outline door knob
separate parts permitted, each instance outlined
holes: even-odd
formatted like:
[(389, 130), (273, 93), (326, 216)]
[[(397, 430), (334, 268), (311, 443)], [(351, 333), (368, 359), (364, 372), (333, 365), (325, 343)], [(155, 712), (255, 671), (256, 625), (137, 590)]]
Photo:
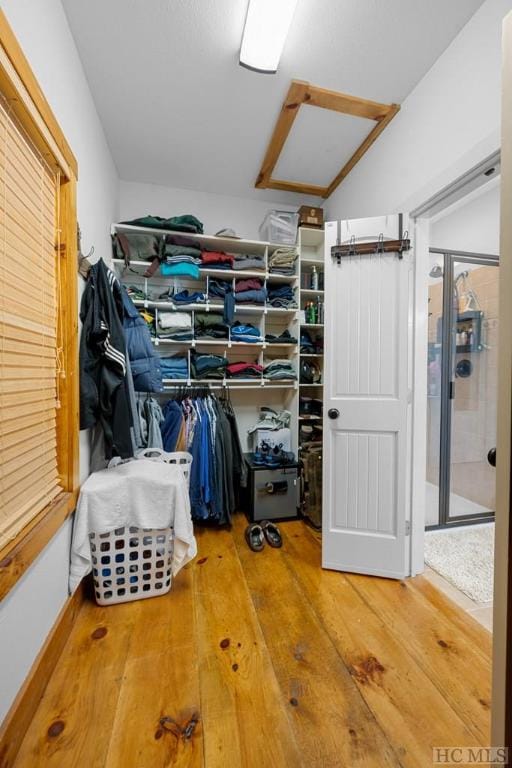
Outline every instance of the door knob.
[(492, 467), (496, 467), (496, 448), (491, 448), (493, 449), (490, 449), (487, 456), (488, 462)]
[(339, 417), (339, 410), (335, 408), (332, 408), (328, 410), (328, 414), (329, 418), (334, 420), (335, 419)]

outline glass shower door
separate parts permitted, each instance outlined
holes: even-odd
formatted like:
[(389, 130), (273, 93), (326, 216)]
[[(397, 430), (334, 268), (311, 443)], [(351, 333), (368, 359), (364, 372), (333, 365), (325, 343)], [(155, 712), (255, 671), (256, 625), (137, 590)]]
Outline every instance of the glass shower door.
[(490, 449), (496, 446), (497, 394), (498, 289), (499, 268), (496, 261), (482, 261), (475, 258), (459, 258), (449, 255), (452, 300), (450, 310), (449, 340), (450, 350), (447, 388), (448, 392), (448, 435), (446, 457), (448, 464), (446, 474), (446, 523), (455, 523), (493, 516), (495, 509), (495, 469), (488, 464), (487, 455)]
[(428, 297), (428, 356), (427, 379), (427, 456), (426, 479), (426, 508), (425, 523), (427, 527), (440, 525), (440, 466), (441, 426), (441, 397), (442, 351), (443, 305), (444, 283), (444, 264), (443, 257), (435, 253), (430, 255)]

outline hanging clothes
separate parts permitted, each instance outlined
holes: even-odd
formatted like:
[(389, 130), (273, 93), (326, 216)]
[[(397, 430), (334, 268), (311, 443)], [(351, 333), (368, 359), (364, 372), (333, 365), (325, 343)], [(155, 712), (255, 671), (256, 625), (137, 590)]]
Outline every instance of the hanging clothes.
[(168, 401), (163, 410), (164, 419), (161, 426), (163, 446), (165, 451), (186, 450), (193, 456), (190, 480), (190, 496), (192, 516), (196, 522), (206, 522), (221, 525), (229, 523), (238, 503), (239, 488), (247, 483), (246, 469), (235, 415), (229, 400), (215, 397), (212, 393), (194, 397), (193, 391), (185, 392)]
[(102, 431), (99, 435), (103, 457), (107, 461), (116, 455), (126, 458), (133, 456), (134, 448), (132, 437), (133, 419), (126, 382), (127, 370), (125, 335), (123, 329), (123, 304), (120, 282), (101, 259), (91, 267), (81, 302), (80, 315), (82, 326), (80, 345), (80, 429), (88, 429), (99, 425)]
[(151, 340), (150, 331), (147, 324), (130, 298), (124, 286), (121, 287), (123, 308), (123, 325), (126, 342), (126, 346), (130, 361), (133, 378), (134, 389), (138, 391), (153, 392), (159, 392), (163, 390), (159, 355), (154, 350)]

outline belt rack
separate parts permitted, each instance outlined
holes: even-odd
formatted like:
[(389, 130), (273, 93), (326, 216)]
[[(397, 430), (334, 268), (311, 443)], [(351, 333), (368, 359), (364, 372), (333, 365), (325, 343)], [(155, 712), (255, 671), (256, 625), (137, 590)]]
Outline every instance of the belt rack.
[(384, 240), (383, 234), (380, 234), (378, 241), (357, 243), (353, 235), (349, 243), (337, 245), (331, 247), (331, 257), (336, 260), (339, 266), (342, 258), (359, 255), (368, 255), (390, 253), (395, 253), (399, 259), (403, 259), (403, 253), (410, 250), (411, 246), (407, 231), (406, 230), (401, 238), (394, 240)]

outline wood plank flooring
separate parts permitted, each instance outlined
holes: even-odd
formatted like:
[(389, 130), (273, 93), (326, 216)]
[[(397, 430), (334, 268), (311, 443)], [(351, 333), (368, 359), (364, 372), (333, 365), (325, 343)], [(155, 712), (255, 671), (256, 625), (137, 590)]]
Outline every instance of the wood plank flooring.
[(165, 768), (172, 767), (241, 768), (424, 768), (432, 764), (432, 746), (486, 746), (489, 740), (491, 637), (485, 629), (420, 576), (403, 582), (324, 571), (320, 568), (320, 544), (317, 536), (301, 522), (283, 523), (284, 548), (252, 554), (244, 542), (245, 517), (237, 516), (232, 530), (198, 531), (199, 556), (178, 575), (168, 596), (106, 608), (85, 603), (16, 760), (16, 768)]

